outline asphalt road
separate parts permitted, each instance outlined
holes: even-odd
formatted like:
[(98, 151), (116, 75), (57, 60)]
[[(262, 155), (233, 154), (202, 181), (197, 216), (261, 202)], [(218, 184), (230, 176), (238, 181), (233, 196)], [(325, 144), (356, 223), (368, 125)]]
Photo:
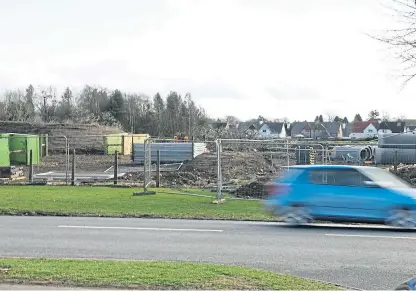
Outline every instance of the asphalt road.
[(393, 230), (384, 227), (318, 226), (298, 228), (291, 228), (275, 223), (252, 223), (248, 222), (134, 219), (39, 217), (17, 217), (1, 216), (0, 221), (0, 256), (5, 257), (97, 258), (102, 259), (155, 260), (174, 260), (218, 263), (248, 266), (333, 282), (363, 289), (390, 289), (412, 276), (416, 276), (416, 269), (414, 264), (416, 251), (416, 233)]

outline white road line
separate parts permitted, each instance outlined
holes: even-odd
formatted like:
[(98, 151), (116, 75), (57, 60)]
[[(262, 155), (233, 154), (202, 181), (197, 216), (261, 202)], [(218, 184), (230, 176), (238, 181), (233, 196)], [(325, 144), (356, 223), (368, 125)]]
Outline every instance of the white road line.
[(325, 236), (338, 237), (349, 237), (368, 238), (374, 238), (393, 239), (403, 239), (412, 240), (416, 240), (416, 235), (415, 237), (401, 236), (385, 236), (367, 235), (363, 235), (337, 234), (325, 234)]
[(55, 172), (49, 171), (51, 172), (46, 172), (33, 175), (35, 176), (41, 176), (50, 175), (54, 173)]
[(68, 228), (89, 229), (108, 229), (129, 230), (140, 230), (161, 231), (182, 231), (187, 232), (185, 231), (192, 232), (223, 232), (223, 230), (209, 229), (185, 229), (165, 228), (156, 228), (136, 227), (118, 227), (98, 226), (83, 226), (63, 225), (59, 225), (58, 228)]

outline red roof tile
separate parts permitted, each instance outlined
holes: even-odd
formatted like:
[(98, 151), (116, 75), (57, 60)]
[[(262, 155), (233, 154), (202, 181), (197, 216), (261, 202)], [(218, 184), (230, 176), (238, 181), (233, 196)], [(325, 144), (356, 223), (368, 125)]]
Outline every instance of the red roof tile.
[(354, 122), (354, 124), (351, 132), (354, 133), (363, 133), (364, 130), (371, 124), (373, 124), (377, 130), (378, 126), (378, 122), (372, 121), (362, 121), (360, 122)]

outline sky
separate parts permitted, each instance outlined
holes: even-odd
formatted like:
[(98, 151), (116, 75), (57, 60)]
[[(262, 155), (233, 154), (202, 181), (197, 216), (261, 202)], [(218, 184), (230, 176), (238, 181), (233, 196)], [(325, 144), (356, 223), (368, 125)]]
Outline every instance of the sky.
[(170, 90), (184, 94), (188, 92), (213, 117), (235, 116), (241, 119), (255, 118), (260, 115), (270, 119), (287, 117), (291, 120), (313, 120), (317, 114), (346, 116), (351, 119), (358, 112), (365, 118), (369, 111), (375, 109), (394, 117), (403, 116), (416, 118), (412, 105), (416, 84), (410, 83), (402, 90), (401, 67), (386, 46), (368, 36), (378, 34), (397, 25), (397, 21), (383, 5), (387, 0), (292, 0), (54, 0), (0, 0), (0, 90), (24, 88), (31, 84), (38, 86), (55, 86), (59, 91), (68, 86), (76, 90), (88, 84), (153, 96), (157, 91), (166, 96)]

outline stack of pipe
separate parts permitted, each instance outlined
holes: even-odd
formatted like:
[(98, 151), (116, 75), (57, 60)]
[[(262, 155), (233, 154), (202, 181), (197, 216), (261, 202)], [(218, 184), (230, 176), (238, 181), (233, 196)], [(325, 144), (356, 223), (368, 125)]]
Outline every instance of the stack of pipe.
[(408, 164), (412, 164), (416, 163), (416, 133), (412, 132), (411, 133), (393, 134), (380, 134), (379, 136), (378, 147), (376, 151), (375, 158), (375, 164), (392, 164), (397, 163)]
[(373, 160), (375, 151), (375, 147), (371, 146), (335, 146), (330, 153), (330, 156), (332, 160), (336, 160), (340, 161), (341, 160), (345, 160), (353, 162), (355, 161), (358, 162), (369, 161)]

